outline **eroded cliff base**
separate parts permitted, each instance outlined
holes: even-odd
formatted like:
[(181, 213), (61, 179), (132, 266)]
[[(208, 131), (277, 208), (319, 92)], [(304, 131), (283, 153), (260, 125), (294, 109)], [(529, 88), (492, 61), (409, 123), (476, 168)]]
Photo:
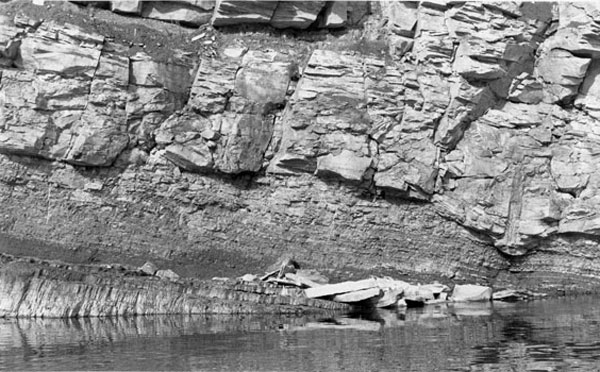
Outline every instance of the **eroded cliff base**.
[[(561, 293), (596, 291), (600, 275), (597, 202), (595, 108), (598, 47), (596, 37), (586, 31), (597, 15), (585, 6), (547, 3), (449, 4), (390, 2), (345, 7), (346, 24), (332, 28), (279, 29), (271, 27), (304, 25), (306, 20), (294, 18), (285, 25), (273, 14), (261, 25), (228, 22), (256, 9), (211, 7), (228, 26), (212, 26), (208, 20), (195, 28), (54, 1), (41, 7), (23, 2), (0, 4), (2, 11), (2, 122), (0, 126), (0, 230), (4, 237), (1, 252), (79, 263), (119, 263), (138, 266), (148, 259), (190, 278), (232, 277), (260, 272), (283, 256), (292, 256), (305, 265), (322, 270), (333, 279), (345, 280), (372, 274), (416, 279), (423, 278)], [(576, 45), (560, 43), (569, 34), (582, 42)]]

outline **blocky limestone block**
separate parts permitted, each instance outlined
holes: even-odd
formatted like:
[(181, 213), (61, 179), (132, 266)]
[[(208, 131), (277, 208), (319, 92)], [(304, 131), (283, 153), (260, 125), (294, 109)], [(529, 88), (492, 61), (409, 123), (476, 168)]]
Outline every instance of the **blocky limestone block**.
[[(13, 154), (48, 157), (50, 151), (49, 146), (53, 145), (52, 136), (53, 128), (52, 119), (47, 115), (41, 114), (31, 106), (25, 104), (19, 105), (15, 105), (15, 100), (5, 100), (0, 103), (0, 152), (4, 153)], [(12, 76), (11, 72), (5, 70), (0, 87), (3, 95), (10, 94), (10, 88), (21, 85), (30, 83), (31, 76), (23, 76), (25, 73), (19, 73), (20, 76)], [(24, 89), (21, 93), (25, 93)]]
[[(436, 162), (438, 150), (433, 143), (433, 132), (448, 103), (448, 86), (433, 69), (421, 68), (406, 65), (395, 68), (391, 66), (385, 66), (387, 77), (380, 72), (371, 74), (367, 80), (367, 91), (370, 102), (377, 102), (370, 94), (381, 90), (377, 93), (386, 99), (371, 109), (372, 103), (370, 104), (369, 113), (374, 122), (372, 136), (379, 141), (378, 152), (379, 160), (374, 178), (375, 186), (407, 197), (427, 200), (433, 192), (437, 173)], [(393, 104), (395, 95), (398, 101), (404, 101), (404, 106)], [(373, 110), (379, 105), (379, 110)], [(380, 114), (387, 111), (386, 115)]]
[(185, 146), (176, 143), (170, 145), (165, 148), (165, 158), (181, 168), (193, 172), (206, 172), (211, 170), (214, 164), (213, 160), (213, 156), (207, 144), (202, 141), (188, 141)]
[(597, 59), (600, 55), (600, 37), (597, 32), (597, 23), (600, 18), (598, 4), (594, 2), (586, 2), (576, 3), (560, 2), (558, 5), (558, 28), (555, 34), (554, 34), (543, 43), (549, 49), (562, 49), (570, 52), (578, 56), (584, 56)]
[(503, 60), (506, 44), (502, 43), (490, 43), (475, 37), (471, 37), (462, 39), (457, 50), (453, 68), (459, 74), (468, 79), (479, 80), (493, 80), (501, 77), (506, 74), (506, 66)]
[(440, 166), (443, 194), (435, 197), (434, 201), (465, 225), (488, 234), (496, 240), (496, 247), (507, 254), (520, 255), (527, 252), (527, 245), (539, 238), (556, 233), (561, 214), (557, 206), (561, 204), (560, 190), (555, 189), (554, 180), (561, 179), (555, 170), (558, 166), (551, 163), (553, 156), (551, 130), (562, 127), (565, 113), (553, 105), (541, 104), (537, 106), (507, 103), (500, 109), (490, 110), (471, 125), (455, 149), (445, 156)]
[(209, 148), (207, 143), (200, 137), (200, 133), (212, 127), (210, 121), (198, 115), (189, 113), (184, 115), (180, 115), (174, 114), (164, 121), (160, 128), (155, 134), (156, 143), (160, 146), (166, 146), (165, 153), (165, 157), (172, 162), (182, 168), (191, 171), (210, 171), (214, 165), (212, 152)]
[(512, 81), (508, 94), (508, 99), (514, 102), (519, 102), (523, 103), (536, 104), (540, 103), (543, 99), (543, 84), (529, 74), (524, 72), (518, 76)]
[(445, 7), (432, 7), (425, 3), (421, 2), (418, 9), (417, 24), (415, 35), (415, 42), (412, 50), (416, 58), (419, 63), (432, 65), (439, 69), (440, 73), (451, 74), (451, 63), (454, 52), (454, 40), (450, 35), (446, 24)]
[(214, 26), (223, 26), (247, 23), (269, 23), (278, 5), (278, 1), (262, 1), (258, 0), (244, 1), (240, 0), (234, 1), (221, 0), (216, 2), (214, 13), (211, 21)]
[(195, 79), (191, 87), (188, 105), (199, 112), (210, 114), (222, 113), (225, 109), (229, 99), (235, 89), (236, 75), (239, 65), (239, 61), (230, 61), (227, 59), (203, 59), (200, 63)]
[(600, 119), (600, 60), (593, 60), (588, 68), (585, 78), (581, 86), (575, 102), (576, 106), (582, 109), (590, 115), (597, 119)]
[(212, 12), (188, 4), (184, 2), (174, 1), (144, 1), (141, 16), (147, 18), (151, 18), (166, 21), (176, 21), (188, 25), (199, 26), (210, 22), (212, 16)]
[(394, 33), (398, 35), (412, 38), (414, 35), (417, 23), (418, 15), (418, 2), (414, 1), (392, 1), (388, 2), (381, 2), (382, 14), (389, 19), (387, 27)]
[(553, 49), (549, 51), (543, 51), (536, 64), (535, 74), (544, 82), (544, 101), (551, 103), (565, 100), (575, 96), (578, 93), (579, 87), (583, 81), (588, 67), (591, 61), (589, 58), (580, 58), (563, 49)]
[[(318, 157), (339, 153), (344, 149), (355, 153), (356, 158), (371, 158), (373, 153), (368, 140), (369, 119), (365, 110), (366, 100), (362, 63), (362, 58), (330, 51), (316, 50), (312, 55), (295, 92), (292, 103), (288, 105), (283, 117), (283, 134), (279, 151), (275, 158), (272, 171), (282, 168), (287, 171), (314, 172), (317, 168)], [(331, 169), (326, 173), (331, 176)], [(346, 172), (340, 168), (338, 172)]]
[(433, 192), (437, 173), (435, 166), (437, 151), (431, 140), (431, 132), (426, 132), (421, 135), (406, 135), (395, 143), (396, 148), (404, 149), (396, 152), (389, 151), (387, 147), (385, 152), (380, 153), (378, 167), (374, 177), (375, 186), (411, 198), (427, 200)]
[(221, 130), (223, 137), (217, 150), (215, 165), (218, 170), (227, 173), (256, 172), (260, 170), (263, 164), (263, 157), (271, 138), (273, 131), (273, 117), (269, 115), (243, 114), (223, 117), (223, 126)]
[(492, 287), (473, 285), (456, 285), (453, 290), (451, 300), (455, 302), (465, 302), (486, 301), (490, 301), (492, 297)]
[(158, 267), (154, 264), (151, 262), (149, 261), (139, 268), (140, 269), (138, 270), (147, 275), (153, 275), (158, 271)]
[(121, 13), (140, 15), (142, 10), (142, 0), (123, 0), (121, 1), (111, 1), (110, 9), (114, 12)]
[(22, 40), (20, 52), (22, 65), (25, 69), (48, 73), (54, 73), (66, 77), (80, 77), (86, 79), (92, 79), (99, 61), (104, 37), (100, 35), (85, 33), (75, 26), (70, 25), (60, 26), (50, 23), (44, 23), (35, 33)]
[(275, 52), (258, 52), (252, 51), (245, 54), (241, 62), (240, 68), (237, 72), (235, 79), (235, 93), (251, 101), (268, 105), (283, 104), (291, 77), (292, 65), (289, 61), (284, 60), (280, 54)]
[(289, 28), (306, 29), (313, 23), (316, 21), (317, 17), (326, 3), (325, 1), (306, 1), (302, 2), (298, 1), (287, 1), (283, 0), (278, 2), (269, 24), (276, 28)]
[(367, 174), (372, 165), (372, 159), (358, 156), (353, 152), (345, 150), (342, 150), (340, 154), (335, 155), (331, 153), (322, 157), (318, 158), (317, 165), (317, 175), (326, 177), (329, 174), (334, 174), (346, 180), (357, 182), (362, 181)]
[(71, 131), (73, 136), (68, 152), (65, 156), (65, 160), (71, 164), (91, 166), (110, 166), (116, 158), (127, 146), (129, 142), (129, 136), (118, 128), (109, 118), (91, 113), (87, 113), (82, 116), (81, 121), (74, 126)]
[(161, 146), (166, 146), (166, 157), (182, 168), (193, 171), (206, 171), (211, 169), (226, 173), (256, 172), (262, 167), (264, 154), (272, 138), (274, 117), (269, 111), (284, 103), (293, 66), (282, 53), (238, 50), (224, 50), (222, 57), (203, 61), (193, 84), (188, 105), (194, 112), (173, 116), (156, 132), (156, 141)]
[(137, 86), (158, 87), (162, 87), (170, 91), (178, 93), (186, 93), (192, 84), (193, 78), (191, 74), (192, 67), (184, 64), (168, 63), (161, 63), (153, 61), (149, 56), (143, 53), (139, 53), (130, 58), (131, 62), (130, 77), (130, 83)]
[(146, 87), (129, 85), (128, 92), (129, 98), (126, 104), (127, 125), (129, 133), (134, 137), (133, 140), (143, 147), (152, 142), (152, 133), (174, 112), (181, 109), (185, 106), (185, 96), (171, 92), (163, 88), (151, 87)]
[(18, 36), (23, 32), (23, 30), (8, 24), (3, 24), (0, 21), (0, 67), (11, 67), (16, 59), (19, 53), (20, 45), (20, 40), (18, 40)]
[(346, 25), (348, 21), (348, 1), (332, 1), (326, 3), (323, 18), (320, 20), (319, 25), (320, 28), (337, 28), (342, 27)]
[[(8, 72), (4, 74), (2, 92), (9, 97), (3, 104), (2, 110), (10, 114), (2, 132), (3, 151), (60, 160), (80, 165), (99, 166), (110, 166), (130, 141), (126, 132), (126, 103), (128, 98), (129, 60), (121, 55), (123, 51), (110, 44), (104, 45), (104, 39), (99, 35), (83, 33), (80, 29), (70, 25), (58, 26), (51, 23), (41, 27), (23, 40), (25, 48), (22, 52), (22, 63), (26, 70), (19, 73)], [(18, 111), (18, 116), (13, 115)]]
[(158, 270), (155, 275), (160, 278), (173, 281), (177, 281), (180, 277), (179, 275), (172, 270), (168, 269), (161, 269), (163, 270)]
[(494, 102), (494, 96), (488, 87), (479, 87), (469, 84), (465, 79), (457, 78), (451, 84), (449, 88), (450, 98), (450, 102), (446, 110), (437, 127), (434, 141), (436, 145), (444, 149), (452, 149), (461, 139), (465, 130), (471, 122), (483, 114)]

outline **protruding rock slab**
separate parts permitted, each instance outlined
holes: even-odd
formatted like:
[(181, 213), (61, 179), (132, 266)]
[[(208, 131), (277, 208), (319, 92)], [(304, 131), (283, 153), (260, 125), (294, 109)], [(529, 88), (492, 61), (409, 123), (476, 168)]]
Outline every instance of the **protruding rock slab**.
[(276, 28), (289, 28), (306, 29), (313, 23), (314, 23), (326, 2), (324, 1), (288, 1), (284, 0), (278, 2), (277, 6), (270, 21), (271, 25)]
[(559, 48), (570, 52), (579, 56), (586, 56), (597, 59), (600, 55), (600, 36), (597, 31), (597, 24), (600, 18), (599, 8), (597, 2), (577, 2), (573, 3), (565, 2), (558, 3), (558, 31), (544, 42), (552, 48)]
[(173, 21), (180, 22), (187, 25), (199, 26), (209, 22), (212, 16), (212, 12), (190, 5), (186, 2), (174, 1), (143, 1), (142, 17), (157, 19), (165, 21)]
[(223, 26), (247, 23), (268, 23), (271, 19), (278, 5), (278, 1), (270, 1), (250, 0), (252, 1), (240, 0), (235, 1), (220, 0), (216, 4), (212, 21), (213, 26)]

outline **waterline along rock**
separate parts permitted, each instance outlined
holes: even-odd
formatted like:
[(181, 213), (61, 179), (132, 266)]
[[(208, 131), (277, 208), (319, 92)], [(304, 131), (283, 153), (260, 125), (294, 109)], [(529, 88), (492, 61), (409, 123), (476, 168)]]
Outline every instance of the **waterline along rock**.
[(65, 2), (46, 2), (44, 6), (11, 1), (0, 4), (0, 228), (1, 252), (84, 262), (121, 262), (139, 266), (149, 260), (184, 277), (238, 276), (264, 271), (264, 265), (287, 253), (312, 268), (333, 270), (339, 277), (355, 271), (401, 275), (424, 275), (496, 287), (567, 291), (593, 291), (600, 282), (600, 220), (599, 131), (600, 12), (592, 2), (498, 2), (204, 1), (112, 1), (102, 9)]

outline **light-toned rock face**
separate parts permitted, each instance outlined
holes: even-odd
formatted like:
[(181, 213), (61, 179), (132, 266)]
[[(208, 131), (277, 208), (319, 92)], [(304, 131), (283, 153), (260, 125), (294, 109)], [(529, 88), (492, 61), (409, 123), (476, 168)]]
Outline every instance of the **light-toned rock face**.
[[(282, 244), (314, 261), (334, 263), (320, 255), (344, 247), (340, 265), (384, 265), (447, 275), (506, 269), (581, 274), (582, 258), (598, 247), (594, 240), (600, 232), (600, 180), (598, 173), (600, 98), (600, 40), (596, 29), (600, 14), (594, 3), (438, 2), (285, 2), (287, 1), (178, 1), (167, 6), (211, 15), (211, 24), (226, 35), (236, 31), (225, 26), (247, 23), (261, 24), (280, 39), (266, 47), (266, 33), (246, 44), (241, 36), (226, 45), (217, 45), (212, 55), (175, 54), (165, 62), (143, 53), (127, 57), (126, 46), (74, 27), (45, 22), (40, 25), (23, 18), (3, 21), (0, 27), (0, 144), (3, 192), (11, 198), (30, 198), (23, 188), (40, 188), (55, 174), (74, 174), (84, 166), (109, 178), (108, 185), (84, 190), (67, 182), (51, 181), (65, 189), (61, 197), (95, 208), (109, 200), (135, 204), (148, 193), (149, 210), (169, 199), (168, 220), (177, 226), (173, 231), (156, 221), (156, 241), (171, 233), (183, 247), (206, 246), (251, 251), (259, 255), (277, 254)], [(138, 13), (136, 6), (113, 3), (115, 12)], [(474, 246), (449, 240), (461, 234), (477, 241)], [(15, 234), (24, 233), (17, 224), (7, 222), (0, 227)], [(36, 168), (22, 159), (49, 159)], [(142, 3), (141, 14), (163, 5)], [(52, 223), (41, 208), (35, 218)], [(568, 259), (550, 262), (552, 255), (565, 255)], [(139, 210), (139, 218), (149, 222), (152, 217)], [(53, 236), (48, 226), (38, 236)], [(484, 262), (474, 252), (492, 257)], [(572, 255), (565, 245), (578, 246)], [(432, 224), (433, 233), (419, 227)], [(458, 257), (462, 249), (469, 251), (467, 257)], [(308, 37), (289, 41), (293, 34)], [(276, 28), (297, 28), (282, 33)], [(585, 270), (600, 271), (594, 264)], [(339, 28), (331, 32), (317, 28)]]
[[(329, 28), (333, 29), (345, 26), (348, 22), (348, 6), (347, 1), (329, 1), (259, 0), (186, 0), (152, 1), (129, 0), (127, 1), (110, 1), (110, 8), (113, 12), (172, 22), (176, 22), (189, 27), (196, 27), (210, 23), (215, 26), (227, 26), (243, 24), (268, 24), (279, 29), (289, 28), (298, 29), (305, 29), (313, 25), (319, 28)], [(89, 2), (93, 5), (104, 5), (103, 2)], [(78, 1), (72, 1), (76, 3), (84, 4), (88, 2)]]

